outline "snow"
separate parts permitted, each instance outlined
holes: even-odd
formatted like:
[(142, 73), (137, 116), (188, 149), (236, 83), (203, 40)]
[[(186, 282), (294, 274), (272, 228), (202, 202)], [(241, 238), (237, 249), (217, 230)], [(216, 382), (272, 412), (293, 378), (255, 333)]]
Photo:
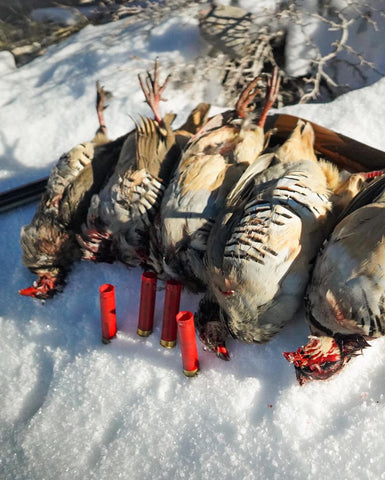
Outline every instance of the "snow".
[(32, 10), (31, 15), (31, 19), (37, 22), (50, 22), (65, 26), (73, 26), (84, 19), (84, 18), (78, 9), (74, 8), (66, 7), (49, 7), (45, 8), (40, 8)]
[[(385, 427), (385, 339), (378, 339), (331, 380), (298, 386), (293, 367), (284, 360), (281, 351), (290, 351), (307, 342), (308, 329), (301, 314), (268, 344), (257, 346), (228, 341), (233, 360), (224, 362), (199, 347), (200, 374), (193, 378), (184, 377), (179, 347), (168, 350), (159, 345), (164, 295), (162, 283), (158, 285), (154, 332), (146, 339), (136, 335), (141, 272), (119, 265), (79, 263), (74, 266), (64, 292), (44, 304), (18, 295), (18, 290), (31, 284), (34, 277), (22, 264), (19, 237), (21, 226), (30, 222), (37, 204), (32, 204), (0, 215), (2, 265), (0, 311), (0, 339), (2, 358), (0, 373), (0, 478), (5, 480), (166, 479), (279, 479), (316, 478), (385, 479), (385, 462), (382, 434)], [(163, 79), (173, 65), (184, 73), (168, 87), (163, 111), (176, 110), (179, 123), (198, 102), (207, 100), (207, 92), (221, 92), (213, 76), (206, 82), (201, 74), (195, 82), (183, 70), (185, 60), (196, 61), (208, 45), (199, 39), (196, 22), (190, 11), (184, 17), (163, 22), (154, 29), (145, 24), (135, 25), (128, 19), (99, 27), (89, 26), (63, 43), (50, 47), (45, 55), (20, 68), (6, 70), (0, 78), (1, 191), (45, 176), (63, 151), (92, 137), (98, 123), (94, 110), (96, 79), (115, 94), (105, 115), (110, 137), (115, 138), (133, 127), (133, 118), (149, 112), (138, 87), (137, 74), (152, 67), (153, 59), (159, 55)], [(329, 104), (290, 106), (281, 111), (301, 116), (385, 151), (383, 130), (385, 78), (368, 87), (348, 93)], [(103, 283), (112, 283), (116, 290), (118, 335), (108, 346), (101, 343), (98, 288)], [(180, 309), (195, 311), (199, 297), (183, 292)]]
[[(255, 22), (261, 25), (267, 24), (273, 29), (283, 28), (286, 33), (285, 66), (286, 73), (295, 77), (305, 75), (312, 69), (311, 59), (317, 58), (317, 49), (322, 57), (338, 50), (335, 61), (325, 68), (325, 73), (338, 80), (339, 85), (348, 85), (352, 88), (358, 88), (373, 83), (385, 75), (385, 58), (383, 54), (383, 40), (385, 32), (384, 5), (384, 0), (372, 0), (369, 4), (353, 2), (349, 0), (333, 0), (330, 4), (313, 0), (302, 0), (295, 3), (295, 9), (291, 12), (297, 16), (298, 22), (292, 22), (293, 17), (275, 15), (271, 13), (280, 9), (280, 4), (279, 0), (265, 0), (258, 2), (251, 0), (239, 0), (239, 6), (255, 14)], [(343, 47), (337, 43), (345, 36), (341, 29), (336, 26), (341, 24), (343, 19), (346, 24), (346, 35), (347, 45)], [(343, 16), (327, 18), (334, 6)], [(368, 64), (372, 64), (375, 68), (368, 68)], [(229, 4), (229, 0), (220, 2)]]
[(7, 51), (3, 50), (5, 51), (0, 51), (0, 75), (3, 75), (15, 69), (16, 68), (15, 61), (14, 57), (11, 52)]
[(381, 127), (379, 121), (385, 113), (385, 105), (378, 99), (385, 95), (385, 78), (383, 78), (371, 86), (349, 92), (339, 97), (331, 103), (324, 104), (298, 105), (283, 108), (279, 111), (282, 113), (288, 113), (299, 116), (344, 134), (378, 149), (385, 150), (385, 139), (381, 133)]

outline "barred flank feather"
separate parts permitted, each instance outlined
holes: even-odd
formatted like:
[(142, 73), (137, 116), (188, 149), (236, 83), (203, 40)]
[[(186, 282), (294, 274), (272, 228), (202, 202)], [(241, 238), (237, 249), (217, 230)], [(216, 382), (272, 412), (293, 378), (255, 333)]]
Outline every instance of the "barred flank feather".
[(93, 198), (88, 213), (86, 225), (83, 225), (79, 242), (82, 246), (84, 258), (96, 261), (105, 261), (110, 262), (118, 259), (128, 266), (134, 266), (147, 263), (150, 255), (149, 230), (153, 228), (153, 223), (164, 193), (164, 185), (168, 182), (175, 165), (179, 159), (180, 151), (175, 142), (175, 136), (171, 128), (171, 123), (176, 115), (168, 114), (164, 119), (161, 126), (157, 121), (147, 118), (141, 118), (136, 125), (136, 129), (129, 134), (123, 146), (114, 172), (107, 184), (98, 195)]
[[(215, 226), (210, 237), (207, 257), (212, 289), (220, 306), (226, 314), (228, 328), (235, 337), (246, 342), (265, 342), (280, 330), (294, 314), (301, 304), (310, 272), (310, 264), (324, 238), (331, 208), (326, 180), (318, 163), (306, 160), (287, 164), (275, 163), (265, 171), (256, 173), (254, 178), (246, 171), (243, 178), (247, 179), (242, 188), (242, 176), (235, 188), (237, 194), (231, 194), (224, 213)], [(217, 240), (219, 236), (225, 238), (221, 253)]]

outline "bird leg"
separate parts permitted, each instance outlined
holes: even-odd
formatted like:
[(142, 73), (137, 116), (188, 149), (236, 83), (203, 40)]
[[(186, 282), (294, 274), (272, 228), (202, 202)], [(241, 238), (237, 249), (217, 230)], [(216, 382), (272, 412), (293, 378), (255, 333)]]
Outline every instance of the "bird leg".
[(160, 101), (167, 101), (162, 96), (165, 89), (171, 76), (170, 73), (167, 77), (163, 85), (159, 85), (159, 62), (158, 57), (155, 61), (154, 72), (153, 77), (150, 72), (147, 72), (147, 76), (144, 80), (140, 74), (138, 76), (139, 82), (145, 97), (147, 103), (153, 112), (156, 121), (160, 124), (162, 123), (162, 117), (160, 113), (159, 106)]
[(260, 89), (256, 88), (257, 84), (261, 77), (257, 76), (249, 83), (241, 93), (238, 99), (236, 106), (236, 113), (239, 118), (245, 118), (247, 113), (253, 109), (249, 105), (260, 91)]
[(104, 115), (103, 113), (107, 106), (105, 103), (107, 98), (111, 96), (111, 92), (106, 91), (100, 84), (98, 80), (96, 83), (97, 94), (96, 103), (96, 109), (98, 117), (99, 125), (99, 131), (107, 137), (107, 129), (104, 120)]
[[(272, 74), (271, 78), (268, 79), (265, 99), (263, 109), (258, 122), (258, 126), (263, 127), (266, 121), (267, 115), (269, 111), (272, 107), (276, 100), (279, 92), (280, 83), (280, 79), (278, 71), (278, 67), (275, 67)], [(259, 92), (261, 91), (256, 87), (260, 77), (255, 77), (246, 87), (242, 92), (236, 104), (236, 113), (241, 118), (245, 118), (247, 113), (252, 110), (251, 103)]]
[(274, 104), (277, 98), (279, 92), (280, 84), (280, 78), (278, 70), (278, 67), (275, 67), (272, 74), (271, 78), (268, 79), (267, 85), (267, 89), (263, 109), (258, 122), (258, 126), (263, 128), (265, 124), (268, 113)]

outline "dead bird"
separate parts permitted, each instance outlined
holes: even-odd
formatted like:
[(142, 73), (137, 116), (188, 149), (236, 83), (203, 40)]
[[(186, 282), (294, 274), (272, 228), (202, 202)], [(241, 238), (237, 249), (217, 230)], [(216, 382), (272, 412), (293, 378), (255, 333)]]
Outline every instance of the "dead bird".
[[(270, 340), (293, 316), (302, 303), (313, 260), (333, 225), (333, 202), (338, 191), (339, 206), (356, 193), (355, 189), (360, 182), (346, 181), (334, 165), (324, 161), (318, 161), (313, 149), (314, 133), (310, 124), (300, 121), (289, 139), (274, 153), (264, 155), (248, 168), (230, 193), (224, 209), (218, 216), (208, 241), (206, 263), (209, 291), (196, 314), (196, 322), (202, 342), (223, 358), (228, 358), (223, 338), (230, 334), (240, 341), (260, 343)], [(205, 303), (218, 301), (219, 308), (217, 317), (204, 315)], [(341, 195), (341, 187), (352, 190), (350, 194)]]
[(207, 238), (216, 216), (224, 205), (228, 193), (250, 163), (258, 157), (264, 148), (266, 140), (263, 127), (269, 110), (275, 102), (279, 88), (279, 76), (276, 68), (271, 78), (267, 91), (263, 110), (258, 121), (254, 122), (250, 115), (250, 104), (259, 92), (257, 86), (258, 78), (254, 79), (242, 93), (237, 102), (235, 109), (217, 115), (209, 120), (206, 125), (193, 136), (187, 145), (177, 169), (165, 193), (160, 210), (160, 241), (162, 258), (158, 270), (163, 270), (167, 276), (182, 281), (184, 285), (192, 290), (201, 290), (206, 283), (205, 272), (202, 261), (206, 248)]
[[(153, 76), (148, 71), (145, 79), (139, 75), (139, 81), (147, 102), (154, 114), (154, 119), (142, 118), (136, 123), (136, 127), (127, 137), (122, 149), (114, 172), (103, 189), (92, 197), (86, 221), (78, 238), (85, 259), (110, 262), (119, 260), (129, 267), (140, 265), (150, 268), (150, 236), (165, 188), (180, 158), (181, 150), (192, 135), (206, 122), (209, 104), (201, 104), (191, 113), (184, 125), (175, 131), (171, 128), (175, 115), (171, 113), (161, 117), (159, 102), (163, 100), (163, 93), (170, 77), (169, 75), (161, 86), (159, 79), (159, 63), (156, 59)], [(157, 250), (155, 235), (152, 235), (152, 249)]]
[(351, 358), (361, 353), (363, 349), (369, 346), (368, 342), (385, 334), (385, 275), (383, 269), (385, 258), (385, 177), (383, 176), (368, 185), (352, 202), (344, 214), (344, 218), (338, 223), (317, 258), (311, 280), (306, 293), (306, 317), (310, 326), (311, 334), (309, 343), (294, 352), (284, 352), (285, 358), (295, 366), (297, 380), (301, 385), (312, 379), (327, 379), (342, 369)]
[[(53, 168), (46, 187), (31, 223), (21, 229), (22, 262), (32, 272), (39, 276), (31, 287), (20, 290), (21, 295), (44, 299), (52, 297), (63, 286), (65, 277), (74, 261), (80, 258), (81, 254), (76, 238), (75, 224), (81, 222), (82, 216), (88, 207), (87, 203), (93, 190), (99, 188), (113, 168), (122, 145), (122, 138), (113, 142), (109, 142), (103, 114), (107, 95), (97, 82), (97, 100), (96, 104), (99, 123), (99, 127), (94, 138), (91, 142), (83, 143), (72, 149), (69, 153), (62, 156)], [(70, 193), (76, 191), (76, 196)]]

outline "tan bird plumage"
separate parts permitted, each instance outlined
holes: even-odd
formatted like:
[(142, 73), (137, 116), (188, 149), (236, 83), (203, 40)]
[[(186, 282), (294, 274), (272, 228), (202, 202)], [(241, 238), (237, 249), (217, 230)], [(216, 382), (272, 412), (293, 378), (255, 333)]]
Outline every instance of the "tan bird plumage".
[(101, 183), (113, 168), (115, 161), (116, 148), (119, 152), (121, 145), (121, 139), (115, 140), (105, 156), (105, 146), (109, 142), (103, 116), (105, 105), (106, 93), (97, 82), (97, 100), (96, 105), (99, 122), (99, 128), (93, 140), (76, 146), (68, 153), (61, 156), (58, 162), (53, 168), (46, 187), (31, 223), (22, 228), (20, 239), (23, 253), (22, 258), (23, 263), (29, 270), (38, 275), (37, 279), (31, 287), (21, 290), (20, 294), (44, 299), (53, 296), (63, 283), (66, 274), (75, 260), (80, 258), (80, 250), (76, 240), (76, 228), (81, 222), (87, 212), (89, 199), (94, 190), (100, 188)]
[(152, 232), (155, 216), (159, 208), (164, 190), (180, 158), (181, 149), (192, 135), (199, 129), (206, 120), (209, 104), (200, 104), (195, 108), (180, 130), (173, 131), (172, 124), (176, 116), (170, 112), (160, 119), (159, 102), (169, 77), (165, 81), (163, 85), (159, 85), (159, 64), (156, 60), (153, 75), (147, 73), (146, 81), (139, 77), (145, 97), (154, 114), (155, 119), (141, 118), (133, 131), (129, 133), (123, 146), (114, 172), (103, 189), (92, 198), (86, 222), (82, 227), (82, 233), (78, 237), (83, 253), (83, 258), (98, 261), (113, 261), (117, 259), (129, 267), (140, 265), (150, 269), (152, 262), (151, 251), (159, 250), (154, 236)]
[(309, 344), (293, 352), (285, 353), (285, 357), (295, 365), (297, 378), (301, 385), (308, 379), (323, 379), (329, 377), (338, 371), (355, 355), (368, 345), (366, 341), (383, 335), (385, 330), (385, 276), (383, 266), (385, 262), (385, 176), (368, 186), (353, 202), (346, 215), (338, 224), (317, 259), (311, 282), (308, 288), (306, 302), (307, 315), (312, 334)]
[(175, 150), (168, 157), (167, 155), (176, 144), (170, 125), (166, 119), (162, 122), (166, 127), (161, 128), (155, 120), (147, 119), (142, 119), (134, 131), (129, 134), (122, 149), (114, 172), (104, 188), (92, 198), (86, 221), (82, 228), (82, 234), (78, 237), (83, 249), (83, 258), (98, 261), (112, 261), (119, 259), (128, 266), (134, 266), (145, 262), (149, 254), (148, 239), (148, 232), (159, 205), (164, 188), (174, 164), (179, 159), (179, 149)]
[[(267, 341), (289, 321), (301, 305), (310, 273), (311, 263), (323, 241), (332, 227), (335, 218), (332, 214), (334, 190), (338, 189), (344, 181), (336, 168), (327, 162), (318, 162), (313, 149), (314, 134), (311, 125), (300, 121), (289, 139), (274, 153), (264, 155), (247, 169), (230, 194), (225, 208), (219, 216), (210, 234), (207, 250), (207, 267), (210, 290), (196, 315), (196, 321), (202, 341), (211, 349), (225, 357), (223, 340), (226, 331), (242, 341), (259, 343)], [(220, 306), (219, 317), (206, 317), (201, 308), (215, 300)], [(264, 159), (269, 167), (261, 171), (260, 164)]]
[(168, 276), (182, 281), (184, 285), (194, 290), (201, 290), (207, 282), (202, 260), (206, 249), (207, 238), (214, 220), (224, 204), (228, 193), (250, 163), (260, 156), (265, 144), (265, 136), (263, 128), (267, 112), (274, 102), (278, 93), (279, 83), (278, 74), (275, 70), (267, 93), (264, 111), (259, 122), (253, 123), (247, 116), (250, 103), (257, 93), (257, 78), (252, 82), (240, 96), (235, 110), (222, 113), (212, 118), (190, 141), (187, 145), (177, 170), (165, 194), (160, 213), (161, 244), (163, 257), (159, 259), (158, 272), (164, 270)]

